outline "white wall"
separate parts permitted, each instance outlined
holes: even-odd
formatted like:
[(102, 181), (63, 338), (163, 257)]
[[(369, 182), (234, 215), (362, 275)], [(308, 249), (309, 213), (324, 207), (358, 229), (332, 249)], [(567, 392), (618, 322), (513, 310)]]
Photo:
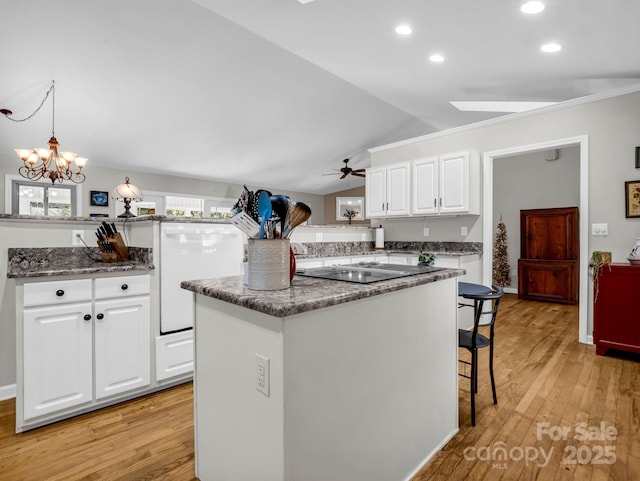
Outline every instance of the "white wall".
[[(529, 145), (588, 135), (588, 212), (581, 212), (581, 216), (587, 216), (588, 223), (609, 223), (609, 236), (595, 237), (589, 234), (586, 248), (590, 253), (594, 250), (607, 250), (612, 252), (614, 262), (626, 262), (626, 257), (634, 243), (634, 238), (640, 236), (640, 219), (625, 219), (624, 181), (640, 179), (640, 172), (636, 170), (634, 160), (635, 148), (640, 142), (640, 86), (619, 90), (615, 96), (600, 96), (568, 102), (526, 114), (506, 116), (496, 120), (425, 136), (371, 150), (371, 163), (373, 168), (399, 161), (469, 149), (481, 153), (504, 150)], [(592, 297), (590, 292), (589, 299), (580, 299), (588, 305), (588, 321), (584, 330), (590, 335), (592, 330)], [(580, 265), (580, 276), (588, 276), (588, 265)], [(461, 217), (451, 221), (459, 226), (466, 221)], [(424, 220), (416, 219), (414, 228), (418, 229)], [(474, 235), (473, 241), (482, 240)]]
[[(236, 199), (240, 196), (243, 188), (241, 184), (234, 184), (190, 177), (181, 177), (136, 171), (135, 169), (127, 170), (111, 169), (92, 166), (89, 162), (83, 170), (88, 179), (82, 184), (83, 188), (82, 211), (84, 216), (88, 216), (91, 212), (114, 214), (113, 206), (114, 200), (109, 199), (109, 207), (97, 207), (89, 205), (90, 190), (110, 192), (118, 185), (124, 182), (126, 176), (130, 177), (130, 182), (144, 191), (164, 192), (177, 194), (196, 195)], [(324, 197), (320, 195), (274, 189), (267, 186), (257, 186), (247, 185), (250, 189), (255, 190), (260, 188), (270, 190), (274, 193), (288, 195), (294, 200), (303, 202), (309, 205), (312, 211), (311, 223), (322, 224), (324, 220)], [(0, 174), (2, 181), (0, 185), (2, 192), (0, 196), (0, 212), (6, 212), (5, 206), (4, 175), (18, 175), (18, 169), (22, 163), (16, 155), (0, 154)]]
[(518, 284), (517, 269), (517, 261), (520, 256), (520, 210), (561, 207), (578, 207), (580, 202), (579, 181), (580, 158), (578, 146), (559, 149), (559, 159), (552, 161), (546, 161), (544, 152), (531, 153), (510, 157), (501, 158), (494, 161), (493, 178), (493, 239), (501, 216), (507, 229), (509, 261), (512, 287), (517, 288)]

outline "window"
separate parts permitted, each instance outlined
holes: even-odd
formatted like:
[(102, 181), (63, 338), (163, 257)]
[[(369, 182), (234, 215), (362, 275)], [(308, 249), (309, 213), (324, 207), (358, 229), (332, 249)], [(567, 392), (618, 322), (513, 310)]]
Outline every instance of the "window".
[(166, 215), (174, 216), (203, 217), (204, 209), (204, 200), (200, 198), (171, 196), (166, 196), (165, 200), (166, 210)]
[(49, 183), (26, 182), (15, 180), (12, 183), (12, 196), (11, 213), (14, 214), (40, 216), (65, 217), (71, 217), (76, 216), (76, 186), (72, 185), (53, 185)]

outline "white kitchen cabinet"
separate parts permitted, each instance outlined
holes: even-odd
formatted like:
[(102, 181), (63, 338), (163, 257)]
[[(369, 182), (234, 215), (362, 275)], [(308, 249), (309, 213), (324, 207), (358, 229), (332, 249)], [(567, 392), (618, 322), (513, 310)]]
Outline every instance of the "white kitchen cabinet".
[(150, 307), (149, 296), (142, 296), (122, 299), (95, 301), (95, 393), (96, 399), (100, 399), (149, 385), (150, 381)]
[[(29, 419), (92, 402), (92, 342), (91, 305), (90, 297), (83, 302), (26, 308), (23, 317), (23, 342), (24, 360), (23, 389), (24, 395), (22, 404), (25, 419)], [(70, 287), (61, 283), (46, 283), (54, 292), (61, 289), (71, 291)], [(33, 298), (25, 295), (25, 304), (34, 302)]]
[(124, 277), (101, 278), (95, 279), (95, 303), (94, 307), (95, 317), (94, 325), (95, 363), (95, 399), (100, 399), (150, 385), (150, 293), (149, 275)]
[(346, 265), (350, 264), (353, 262), (351, 257), (333, 257), (329, 258), (325, 258), (323, 262), (323, 266)]
[(383, 167), (371, 169), (367, 169), (365, 183), (366, 217), (369, 218), (399, 216), (405, 216), (410, 214), (410, 162), (403, 162)]
[(150, 384), (150, 345), (151, 341), (150, 314), (150, 280), (148, 275), (86, 279), (26, 282), (16, 291), (21, 301), (17, 303), (18, 359), (16, 422), (17, 431), (99, 407), (107, 397), (111, 402)]
[(160, 381), (172, 378), (181, 375), (190, 374), (193, 370), (193, 330), (188, 330), (164, 335), (156, 337), (156, 379)]
[(323, 267), (323, 260), (321, 259), (296, 259), (296, 268), (310, 268)]
[[(412, 177), (413, 181), (412, 190), (412, 202), (411, 213), (423, 215), (466, 213), (471, 212), (470, 159), (469, 151), (465, 151), (424, 159), (419, 159), (412, 161)], [(474, 187), (474, 194), (478, 191)]]

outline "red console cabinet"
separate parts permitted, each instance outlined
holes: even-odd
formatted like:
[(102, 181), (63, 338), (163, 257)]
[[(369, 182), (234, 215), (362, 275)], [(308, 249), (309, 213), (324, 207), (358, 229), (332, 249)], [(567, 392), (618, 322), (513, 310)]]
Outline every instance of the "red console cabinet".
[(640, 265), (635, 265), (612, 263), (610, 267), (604, 266), (600, 269), (597, 281), (599, 285), (597, 297), (594, 304), (594, 329), (593, 334), (597, 355), (603, 355), (609, 348), (627, 351), (640, 352)]

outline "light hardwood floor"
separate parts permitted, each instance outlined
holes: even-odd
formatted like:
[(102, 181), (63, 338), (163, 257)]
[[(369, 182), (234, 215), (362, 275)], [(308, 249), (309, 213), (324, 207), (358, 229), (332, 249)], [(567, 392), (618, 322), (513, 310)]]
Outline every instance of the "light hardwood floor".
[[(486, 353), (480, 353), (481, 366), (477, 402), (477, 427), (469, 426), (468, 380), (460, 378), (460, 431), (438, 455), (415, 477), (412, 481), (469, 480), (526, 481), (530, 480), (619, 481), (640, 480), (640, 357), (627, 354), (596, 356), (594, 346), (578, 344), (577, 307), (518, 300), (515, 296), (506, 295), (498, 313), (495, 367), (499, 404), (493, 406), (486, 367)], [(157, 394), (21, 434), (14, 434), (15, 401), (0, 402), (0, 481), (142, 480), (195, 481), (194, 465), (192, 385), (186, 384)], [(580, 440), (574, 438), (584, 430), (595, 426), (617, 431), (616, 439)], [(565, 439), (553, 439), (542, 431), (545, 425), (554, 436), (562, 429), (568, 431)], [(594, 464), (614, 458), (615, 462), (608, 464)], [(493, 459), (502, 452), (507, 457)], [(529, 455), (529, 460), (517, 458)]]

